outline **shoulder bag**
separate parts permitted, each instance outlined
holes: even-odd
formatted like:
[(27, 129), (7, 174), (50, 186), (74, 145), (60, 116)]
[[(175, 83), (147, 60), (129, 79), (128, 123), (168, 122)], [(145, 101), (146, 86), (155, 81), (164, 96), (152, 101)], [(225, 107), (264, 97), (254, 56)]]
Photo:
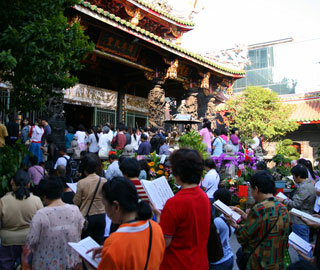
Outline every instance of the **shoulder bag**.
[(85, 219), (82, 232), (85, 232), (88, 228), (88, 222), (89, 224), (88, 219), (90, 210), (94, 200), (99, 186), (101, 181), (101, 177), (99, 177), (99, 180), (97, 185), (93, 196), (86, 215), (84, 218)]
[(247, 253), (243, 252), (242, 247), (239, 248), (236, 253), (237, 258), (236, 261), (238, 266), (240, 270), (245, 270), (246, 268), (250, 257), (258, 247), (265, 239), (276, 225), (279, 219), (280, 213), (280, 207), (278, 215), (276, 222), (273, 225), (259, 242), (250, 253)]
[(146, 263), (144, 269), (145, 270), (147, 270), (149, 260), (151, 251), (152, 243), (152, 228), (150, 220), (149, 222), (149, 241), (148, 250)]
[(213, 216), (211, 214), (210, 229), (209, 234), (209, 238), (207, 244), (207, 252), (209, 263), (213, 263), (218, 261), (223, 258), (224, 255), (222, 246), (220, 236), (215, 225), (213, 220)]

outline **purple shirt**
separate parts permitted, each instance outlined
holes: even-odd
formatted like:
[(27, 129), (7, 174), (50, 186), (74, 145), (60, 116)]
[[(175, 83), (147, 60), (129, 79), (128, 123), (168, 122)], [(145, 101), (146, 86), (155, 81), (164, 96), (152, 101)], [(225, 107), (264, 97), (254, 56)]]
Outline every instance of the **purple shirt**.
[(151, 148), (151, 144), (147, 141), (143, 141), (139, 146), (137, 153), (139, 155), (149, 155), (150, 153)]
[(35, 185), (39, 185), (39, 182), (43, 179), (44, 175), (44, 168), (38, 165), (36, 165), (29, 168), (28, 171), (29, 176)]

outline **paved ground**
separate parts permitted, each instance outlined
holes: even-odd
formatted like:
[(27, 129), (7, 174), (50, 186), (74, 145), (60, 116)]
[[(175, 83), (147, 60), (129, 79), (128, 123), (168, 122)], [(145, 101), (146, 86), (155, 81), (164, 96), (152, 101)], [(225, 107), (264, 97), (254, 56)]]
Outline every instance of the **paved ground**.
[[(236, 255), (235, 257), (236, 252), (240, 246), (239, 243), (238, 243), (235, 235), (232, 235), (230, 241), (231, 239), (230, 243), (234, 254), (234, 270), (238, 270), (238, 268), (236, 262)], [(294, 262), (298, 260), (298, 258), (297, 253), (291, 247), (289, 248), (289, 252), (292, 262)]]

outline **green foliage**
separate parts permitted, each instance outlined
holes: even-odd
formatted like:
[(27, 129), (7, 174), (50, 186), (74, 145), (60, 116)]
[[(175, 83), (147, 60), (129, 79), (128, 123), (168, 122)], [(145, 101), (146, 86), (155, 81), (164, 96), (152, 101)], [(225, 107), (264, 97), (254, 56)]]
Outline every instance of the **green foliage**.
[(291, 167), (290, 165), (291, 159), (290, 159), (286, 157), (282, 154), (276, 154), (272, 159), (276, 164), (275, 170), (276, 172), (279, 176), (279, 180), (287, 176), (290, 176), (291, 174)]
[(16, 107), (19, 110), (26, 111), (31, 109), (36, 111), (43, 106), (50, 96), (54, 96), (61, 95), (61, 89), (71, 87), (77, 82), (77, 78), (71, 75), (70, 72), (78, 70), (82, 67), (81, 61), (93, 48), (93, 44), (84, 34), (79, 22), (68, 22), (64, 14), (65, 10), (78, 3), (78, 0), (58, 0), (54, 1), (46, 0), (39, 1), (35, 0), (19, 0), (15, 1), (1, 1), (0, 6), (0, 76), (2, 80), (10, 82), (15, 90), (11, 93), (12, 101), (12, 108)]
[(19, 143), (19, 141), (13, 146), (5, 146), (1, 148), (0, 149), (0, 197), (2, 197), (8, 190), (9, 192), (9, 183), (13, 176), (23, 165), (24, 158), (25, 156), (28, 152), (25, 146), (25, 145)]
[(192, 149), (199, 151), (204, 160), (205, 159), (208, 157), (208, 153), (206, 149), (208, 147), (202, 142), (202, 138), (199, 133), (193, 130), (179, 137), (179, 146), (180, 148), (184, 147)]
[(276, 148), (276, 153), (282, 155), (291, 161), (292, 160), (296, 160), (300, 158), (300, 156), (296, 148), (292, 146), (293, 142), (289, 139), (285, 139), (285, 140), (278, 142)]
[(280, 101), (276, 93), (270, 90), (260, 87), (251, 86), (245, 89), (243, 93), (228, 101), (227, 106), (233, 109), (229, 117), (229, 121), (233, 124), (230, 126), (239, 128), (244, 139), (251, 138), (252, 131), (255, 131), (259, 134), (263, 134), (266, 141), (275, 140), (286, 135), (284, 134), (291, 132), (297, 129), (299, 125), (294, 121), (288, 119), (294, 108), (290, 105), (283, 105)]

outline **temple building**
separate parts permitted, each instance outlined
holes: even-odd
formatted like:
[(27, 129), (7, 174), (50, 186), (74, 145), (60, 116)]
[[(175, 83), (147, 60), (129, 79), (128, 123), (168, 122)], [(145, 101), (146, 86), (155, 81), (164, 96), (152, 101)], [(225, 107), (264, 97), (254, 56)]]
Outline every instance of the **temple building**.
[(85, 32), (96, 45), (94, 51), (84, 60), (85, 68), (81, 71), (76, 73), (79, 79), (79, 84), (69, 89), (64, 89), (64, 114), (66, 118), (66, 124), (76, 126), (81, 123), (88, 127), (92, 125), (123, 122), (129, 127), (156, 126), (163, 126), (163, 121), (170, 119), (173, 115), (181, 112), (190, 114), (194, 119), (201, 119), (205, 117), (213, 120), (215, 116), (215, 106), (232, 94), (232, 88), (235, 80), (246, 76), (244, 71), (225, 66), (200, 55), (187, 50), (180, 46), (180, 39), (184, 33), (193, 29), (194, 25), (192, 20), (193, 9), (186, 12), (177, 11), (166, 1), (144, 0), (114, 0), (110, 1), (92, 0), (85, 1), (67, 10), (66, 14), (70, 20), (80, 20)]

